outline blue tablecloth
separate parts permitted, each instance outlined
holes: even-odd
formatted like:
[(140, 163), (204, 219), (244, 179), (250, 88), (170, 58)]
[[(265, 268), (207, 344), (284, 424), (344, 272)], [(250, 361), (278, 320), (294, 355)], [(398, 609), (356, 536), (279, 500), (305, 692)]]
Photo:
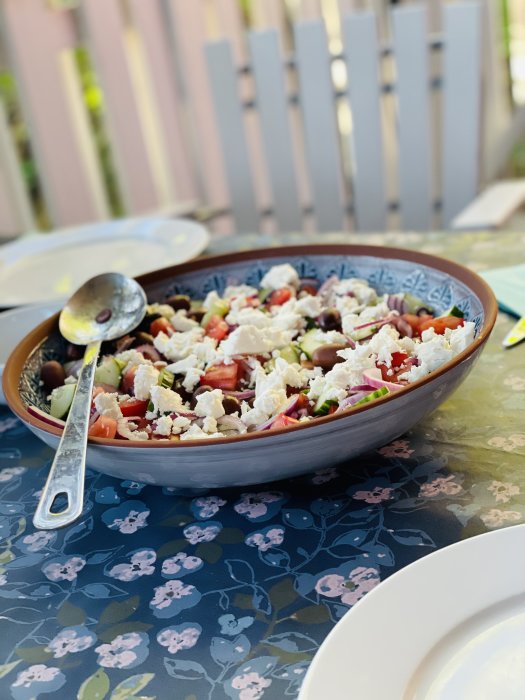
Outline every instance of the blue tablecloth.
[(145, 698), (193, 700), (273, 700), (296, 696), (309, 662), (331, 628), (358, 600), (393, 572), (427, 554), (470, 535), (523, 521), (525, 514), (525, 374), (522, 347), (503, 353), (500, 341), (512, 322), (502, 313), (484, 354), (465, 384), (441, 409), (400, 439), (348, 463), (296, 479), (249, 488), (185, 494), (129, 481), (121, 482), (88, 469), (84, 514), (76, 524), (60, 531), (35, 531), (30, 521), (53, 454), (24, 428), (5, 407), (0, 413), (0, 698), (26, 700), (57, 692), (59, 697), (86, 700)]

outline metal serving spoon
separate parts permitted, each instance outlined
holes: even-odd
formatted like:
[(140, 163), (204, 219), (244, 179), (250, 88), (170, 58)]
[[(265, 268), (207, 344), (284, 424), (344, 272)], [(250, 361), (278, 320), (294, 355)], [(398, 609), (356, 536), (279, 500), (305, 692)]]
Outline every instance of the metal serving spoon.
[[(102, 341), (113, 340), (133, 330), (144, 318), (147, 302), (145, 293), (137, 282), (119, 273), (106, 273), (90, 279), (74, 293), (61, 312), (59, 319), (60, 332), (67, 341), (79, 345), (87, 345), (74, 396), (64, 430), (32, 523), (39, 529), (53, 529), (70, 524), (81, 515), (83, 506), (86, 448), (94, 374)], [(53, 512), (52, 508), (58, 496), (66, 497), (66, 506), (59, 512)]]

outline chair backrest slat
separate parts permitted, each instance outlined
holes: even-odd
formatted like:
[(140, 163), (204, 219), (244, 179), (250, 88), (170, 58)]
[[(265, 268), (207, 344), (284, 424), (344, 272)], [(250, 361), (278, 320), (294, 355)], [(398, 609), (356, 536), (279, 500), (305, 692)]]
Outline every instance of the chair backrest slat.
[(478, 185), (481, 136), (480, 132), (482, 35), (481, 8), (478, 3), (464, 2), (443, 6), (444, 18), (443, 97), (443, 152), (442, 175), (443, 223), (446, 228), (455, 216), (476, 196)]
[(385, 230), (386, 214), (385, 175), (381, 118), (379, 65), (378, 64), (379, 48), (375, 15), (372, 11), (347, 15), (343, 21), (344, 50), (348, 74), (348, 95), (352, 113), (352, 138), (354, 161), (353, 183), (355, 215), (358, 230)]
[(427, 13), (424, 7), (406, 6), (394, 10), (392, 16), (393, 46), (396, 63), (396, 89), (398, 105), (398, 134), (399, 152), (398, 159), (400, 210), (403, 228), (429, 230), (432, 226), (431, 139), (429, 93), (429, 70), (427, 32)]
[(8, 122), (2, 102), (0, 102), (0, 237), (14, 235), (21, 231), (26, 231), (34, 228), (34, 222), (26, 189), (22, 180), (21, 173), (14, 146), (9, 130)]
[(205, 49), (218, 128), (220, 132), (226, 171), (233, 211), (238, 228), (242, 231), (256, 231), (259, 227), (259, 218), (255, 201), (252, 176), (244, 126), (242, 110), (238, 96), (237, 77), (232, 55), (230, 43), (225, 39), (205, 45)]
[(251, 56), (256, 88), (256, 102), (259, 114), (266, 161), (270, 178), (275, 216), (280, 230), (301, 230), (302, 220), (299, 205), (288, 106), (281, 58), (276, 29), (258, 32), (252, 32), (249, 37)]
[(104, 0), (85, 0), (78, 6), (87, 39), (99, 78), (104, 92), (107, 124), (111, 137), (114, 158), (118, 173), (121, 192), (127, 210), (131, 213), (139, 213), (155, 209), (159, 203), (159, 197), (145, 141), (144, 134), (126, 55), (124, 40), (124, 28), (118, 4)]
[(343, 206), (339, 142), (333, 90), (331, 78), (326, 32), (322, 21), (300, 21), (295, 27), (296, 58), (299, 77), (300, 99), (302, 110), (305, 138), (305, 147), (312, 190), (315, 217), (318, 229), (324, 231), (341, 229), (343, 225)]
[(58, 227), (104, 218), (107, 214), (106, 201), (99, 195), (102, 191), (101, 176), (97, 170), (93, 143), (88, 136), (87, 117), (84, 107), (78, 100), (78, 86), (76, 93), (71, 93), (72, 59), (70, 51), (75, 46), (75, 37), (71, 14), (63, 12), (57, 13), (44, 3), (30, 0), (5, 0), (0, 5), (0, 25), (8, 52), (11, 66), (16, 78), (23, 112), (29, 128), (31, 143), (39, 169), (40, 181), (51, 222)]

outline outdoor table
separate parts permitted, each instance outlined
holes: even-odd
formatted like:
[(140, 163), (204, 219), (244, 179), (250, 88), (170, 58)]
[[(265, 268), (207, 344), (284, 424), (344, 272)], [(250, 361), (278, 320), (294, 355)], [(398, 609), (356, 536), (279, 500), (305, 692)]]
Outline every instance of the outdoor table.
[[(26, 700), (56, 692), (62, 698), (122, 700), (135, 697), (190, 700), (275, 700), (296, 696), (312, 656), (337, 621), (371, 589), (400, 568), (444, 546), (476, 534), (525, 521), (525, 344), (503, 351), (501, 341), (516, 320), (501, 312), (484, 352), (466, 381), (440, 408), (399, 439), (359, 458), (295, 479), (249, 487), (187, 493), (112, 478), (87, 469), (84, 516), (72, 526), (58, 531), (34, 531), (32, 516), (54, 452), (33, 436), (4, 406), (0, 412), (0, 698)], [(373, 243), (412, 248), (449, 258), (477, 270), (525, 262), (525, 233), (470, 233), (289, 235), (280, 238), (255, 235), (214, 239), (208, 253), (306, 241)]]

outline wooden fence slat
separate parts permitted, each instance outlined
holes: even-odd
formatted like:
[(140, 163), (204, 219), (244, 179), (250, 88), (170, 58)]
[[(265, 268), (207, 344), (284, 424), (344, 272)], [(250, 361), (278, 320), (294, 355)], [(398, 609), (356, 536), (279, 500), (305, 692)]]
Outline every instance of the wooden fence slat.
[[(0, 27), (3, 39), (8, 49), (10, 65), (16, 77), (23, 113), (26, 120), (39, 171), (41, 184), (50, 217), (55, 226), (65, 226), (104, 218), (107, 214), (105, 203), (101, 203), (99, 196), (102, 187), (100, 172), (94, 173), (90, 168), (95, 159), (94, 154), (87, 164), (85, 159), (86, 149), (93, 149), (93, 144), (79, 144), (79, 130), (75, 126), (61, 64), (60, 55), (76, 46), (76, 38), (70, 12), (53, 12), (45, 3), (32, 0), (3, 0), (0, 4)], [(93, 178), (98, 181), (93, 188)]]
[(429, 70), (427, 36), (427, 13), (423, 6), (406, 6), (394, 10), (392, 14), (393, 42), (397, 76), (396, 89), (398, 103), (399, 181), (399, 193), (403, 228), (429, 230), (432, 226), (432, 191), (430, 175), (430, 152), (431, 144), (429, 94)]
[(166, 30), (164, 13), (160, 0), (149, 0), (146, 4), (141, 0), (130, 0), (130, 6), (136, 29), (142, 40), (146, 62), (147, 75), (156, 104), (156, 113), (160, 126), (160, 134), (171, 179), (174, 186), (172, 198), (180, 200), (197, 198), (198, 192), (194, 171), (183, 122), (185, 109), (180, 96), (177, 76), (174, 69), (172, 52), (169, 42), (169, 36)]
[(229, 41), (221, 40), (204, 45), (208, 66), (217, 122), (220, 132), (233, 212), (238, 232), (258, 231), (259, 219), (255, 202), (251, 169), (241, 106), (238, 98), (237, 77)]
[(353, 125), (352, 140), (355, 165), (353, 180), (355, 215), (358, 229), (366, 231), (384, 230), (386, 222), (385, 179), (381, 117), (378, 54), (378, 42), (375, 13), (365, 12), (349, 15), (343, 18), (343, 30), (344, 50), (348, 73), (348, 95), (351, 108)]
[(80, 15), (88, 44), (104, 93), (106, 116), (120, 186), (126, 209), (131, 213), (140, 213), (154, 209), (159, 206), (159, 198), (149, 156), (147, 150), (126, 54), (123, 34), (124, 30), (119, 4), (105, 0), (84, 0), (79, 6)]
[(4, 105), (0, 101), (0, 238), (13, 235), (30, 230), (35, 227), (28, 195), (22, 180), (21, 172), (16, 153), (9, 129), (7, 118), (5, 112)]
[(479, 3), (473, 2), (444, 5), (444, 39), (445, 43), (443, 61), (443, 163), (442, 167), (443, 187), (443, 223), (446, 228), (455, 216), (475, 198), (478, 188), (480, 140), (481, 84), (481, 9)]
[(299, 88), (305, 135), (305, 146), (312, 189), (315, 216), (319, 230), (341, 230), (343, 223), (343, 206), (340, 157), (333, 88), (331, 80), (330, 61), (327, 49), (326, 33), (322, 21), (300, 21), (295, 26), (296, 55), (299, 78)]
[(256, 88), (256, 99), (261, 125), (264, 144), (264, 152), (271, 180), (274, 210), (279, 229), (283, 231), (301, 230), (302, 220), (298, 200), (288, 106), (283, 74), (282, 58), (279, 50), (278, 37), (276, 30), (268, 30), (259, 32), (252, 32), (249, 37)]

